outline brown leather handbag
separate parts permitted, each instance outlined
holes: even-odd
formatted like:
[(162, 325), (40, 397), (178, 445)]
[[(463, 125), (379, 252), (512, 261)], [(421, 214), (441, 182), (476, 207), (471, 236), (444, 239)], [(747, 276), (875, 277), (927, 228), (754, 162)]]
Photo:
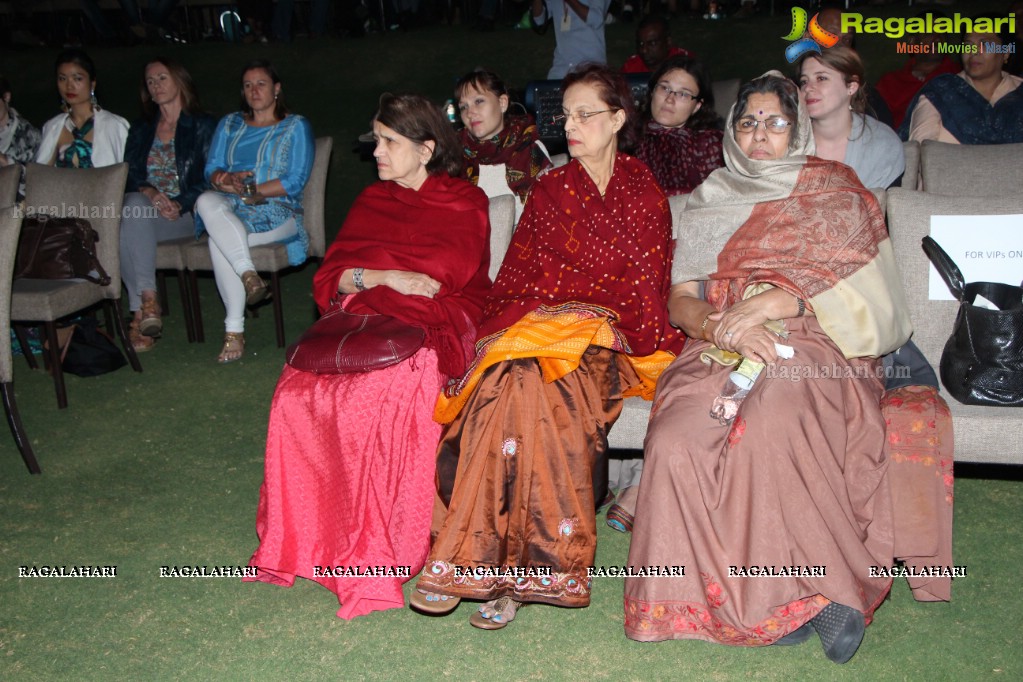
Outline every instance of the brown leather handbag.
[(78, 218), (55, 218), (42, 214), (24, 218), (17, 252), (14, 278), (55, 279), (66, 279), (81, 278), (103, 286), (109, 285), (111, 280), (98, 260), (95, 249), (100, 237), (87, 220)]
[(360, 315), (347, 312), (341, 306), (339, 301), (334, 301), (329, 309), (294, 343), (286, 350), (286, 363), (297, 369), (320, 374), (367, 372), (392, 366), (413, 355), (424, 345), (425, 331), (386, 315)]

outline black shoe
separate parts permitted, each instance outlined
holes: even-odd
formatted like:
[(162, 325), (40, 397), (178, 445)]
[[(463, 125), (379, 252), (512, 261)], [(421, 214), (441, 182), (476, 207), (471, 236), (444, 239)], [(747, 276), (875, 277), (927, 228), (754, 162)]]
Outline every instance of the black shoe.
[(826, 655), (831, 661), (841, 664), (850, 660), (856, 652), (862, 641), (865, 630), (865, 620), (863, 614), (857, 610), (844, 605), (832, 602), (810, 621), (819, 636)]
[(812, 635), (814, 631), (810, 623), (808, 622), (796, 630), (775, 641), (774, 645), (784, 646), (797, 645), (806, 642)]

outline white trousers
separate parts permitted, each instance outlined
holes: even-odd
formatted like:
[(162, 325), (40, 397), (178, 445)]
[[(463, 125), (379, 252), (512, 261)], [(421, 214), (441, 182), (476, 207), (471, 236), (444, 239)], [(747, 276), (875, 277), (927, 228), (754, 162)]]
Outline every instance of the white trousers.
[(196, 212), (201, 216), (209, 236), (209, 244), (215, 279), (226, 310), (225, 327), (226, 332), (243, 332), (246, 293), (241, 280), (242, 273), (255, 270), (248, 247), (283, 241), (297, 234), (298, 229), (294, 219), (290, 219), (271, 231), (251, 234), (245, 224), (232, 210), (232, 201), (225, 195), (218, 192), (208, 191), (200, 195), (195, 204)]

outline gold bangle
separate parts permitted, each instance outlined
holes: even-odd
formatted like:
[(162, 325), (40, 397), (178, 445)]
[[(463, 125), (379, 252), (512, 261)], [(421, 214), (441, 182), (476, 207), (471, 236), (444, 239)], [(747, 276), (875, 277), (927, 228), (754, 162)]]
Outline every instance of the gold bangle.
[(708, 313), (700, 326), (700, 334), (703, 339), (707, 341), (705, 334), (706, 328), (710, 320), (710, 316), (714, 313)]

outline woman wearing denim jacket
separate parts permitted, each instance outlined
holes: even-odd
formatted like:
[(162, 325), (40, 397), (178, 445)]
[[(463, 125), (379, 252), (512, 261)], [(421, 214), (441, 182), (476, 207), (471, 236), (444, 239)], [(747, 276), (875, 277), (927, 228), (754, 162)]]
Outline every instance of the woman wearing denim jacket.
[(205, 162), (216, 123), (212, 116), (200, 110), (198, 97), (190, 74), (175, 60), (159, 57), (146, 64), (140, 89), (144, 117), (132, 123), (126, 144), (125, 159), (129, 166), (120, 237), (120, 255), (122, 275), (128, 294), (129, 306), (134, 315), (130, 330), (131, 341), (136, 351), (148, 351), (162, 331), (161, 310), (157, 299), (155, 277), (157, 243), (188, 236), (194, 233), (193, 207), (197, 198), (207, 185), (204, 175)]

